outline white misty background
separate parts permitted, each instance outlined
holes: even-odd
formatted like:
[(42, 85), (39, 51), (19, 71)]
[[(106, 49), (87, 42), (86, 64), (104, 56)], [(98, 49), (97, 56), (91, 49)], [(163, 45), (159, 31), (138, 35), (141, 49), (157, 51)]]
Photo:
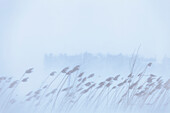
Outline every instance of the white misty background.
[[(80, 65), (80, 71), (84, 71), (87, 75), (94, 72), (98, 78), (96, 81), (102, 80), (106, 77), (119, 74), (124, 77), (129, 74), (137, 51), (138, 51), (136, 64), (134, 70), (135, 74), (140, 73), (148, 63), (152, 62), (152, 66), (147, 71), (148, 74), (154, 74), (162, 77), (166, 80), (169, 79), (170, 58), (170, 54), (169, 50), (170, 46), (170, 40), (169, 36), (170, 24), (169, 18), (170, 4), (169, 0), (154, 1), (142, 0), (135, 1), (133, 0), (59, 0), (28, 0), (30, 1), (22, 0), (0, 0), (0, 76), (11, 77), (14, 79), (19, 79), (26, 70), (32, 67), (35, 68), (27, 83), (18, 86), (17, 90), (15, 91), (17, 99), (22, 101), (26, 93), (31, 90), (35, 91), (50, 72), (54, 71), (58, 72), (67, 66), (73, 67), (76, 65)], [(17, 105), (16, 110), (17, 111), (20, 105)], [(22, 108), (29, 113), (26, 108)], [(5, 84), (1, 84), (2, 87)]]

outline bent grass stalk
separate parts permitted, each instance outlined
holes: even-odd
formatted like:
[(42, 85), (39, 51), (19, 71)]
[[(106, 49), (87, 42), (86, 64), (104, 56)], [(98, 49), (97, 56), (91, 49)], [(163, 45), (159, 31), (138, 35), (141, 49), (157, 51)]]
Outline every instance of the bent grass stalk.
[[(2, 113), (4, 111), (9, 104), (13, 94), (18, 87), (21, 82), (21, 81), (24, 77), (27, 73), (28, 74), (32, 73), (33, 68), (29, 68), (31, 69), (26, 70), (23, 75), (22, 75), (18, 81), (18, 82), (15, 87), (14, 87), (9, 95), (8, 95), (6, 103), (4, 103), (4, 110), (2, 106)], [(11, 88), (13, 87), (12, 85)], [(9, 87), (10, 89), (10, 86)]]

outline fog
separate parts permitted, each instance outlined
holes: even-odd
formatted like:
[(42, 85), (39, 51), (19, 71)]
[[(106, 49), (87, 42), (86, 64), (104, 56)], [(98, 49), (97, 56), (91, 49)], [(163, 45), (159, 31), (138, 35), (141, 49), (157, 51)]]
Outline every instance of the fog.
[[(32, 104), (30, 111), (27, 111), (31, 103), (27, 105), (24, 101), (26, 93), (39, 89), (42, 83), (51, 72), (56, 71), (58, 74), (64, 67), (68, 66), (72, 68), (77, 65), (80, 65), (80, 70), (76, 73), (85, 72), (86, 76), (93, 72), (96, 76), (93, 82), (99, 82), (109, 76), (115, 76), (120, 74), (122, 78), (119, 82), (127, 77), (131, 73), (133, 67), (133, 74), (136, 75), (134, 81), (136, 81), (138, 76), (150, 62), (153, 65), (147, 69), (142, 75), (148, 75), (152, 74), (156, 75), (156, 78), (162, 76), (163, 85), (169, 78), (170, 58), (170, 40), (169, 36), (170, 24), (170, 17), (169, 13), (170, 9), (170, 0), (137, 0), (139, 1), (131, 0), (56, 0), (0, 0), (0, 77), (2, 77), (0, 81), (0, 99), (4, 99), (0, 103), (0, 113), (11, 112), (11, 111), (19, 113), (22, 112), (28, 113), (37, 112)], [(12, 82), (8, 82), (10, 77), (21, 82), (20, 78), (29, 68), (33, 68), (33, 72), (28, 76), (27, 74), (22, 77), (30, 77), (28, 82), (19, 84), (14, 90), (5, 90)], [(94, 109), (83, 108), (79, 111), (84, 112), (101, 113), (106, 112), (110, 113), (113, 109), (107, 108), (108, 100), (101, 105), (104, 111), (96, 108), (97, 111), (93, 111)], [(162, 106), (166, 103), (165, 99), (169, 100), (169, 91), (165, 92), (162, 90), (155, 93), (155, 95), (148, 99), (153, 100), (160, 93), (167, 98), (160, 98), (160, 101), (163, 102)], [(152, 110), (145, 106), (143, 112), (149, 113), (156, 110), (160, 112), (168, 113), (168, 109), (163, 111), (164, 107), (157, 109), (160, 104), (159, 102), (156, 106), (152, 106)], [(10, 109), (5, 111), (8, 107), (7, 102), (11, 100), (14, 96), (18, 103), (14, 104)], [(131, 106), (128, 106), (127, 112), (134, 113), (132, 112), (138, 113), (139, 109), (137, 105), (134, 111), (128, 111)], [(74, 80), (72, 82), (73, 77), (68, 79), (67, 83), (68, 87)], [(136, 88), (133, 92), (127, 92), (131, 94), (134, 100), (137, 99), (132, 95), (135, 94)], [(116, 109), (123, 106), (115, 106), (114, 112), (122, 112)], [(83, 102), (84, 96), (76, 104), (76, 106)], [(45, 92), (49, 92), (56, 87), (53, 86)], [(76, 107), (69, 111), (75, 113), (76, 113)], [(50, 78), (45, 82), (49, 83), (54, 79)], [(138, 104), (142, 105), (142, 100), (138, 100)], [(51, 113), (50, 107), (46, 112)], [(73, 104), (67, 104), (69, 107)], [(23, 109), (17, 109), (21, 107), (22, 105)], [(5, 102), (6, 98), (10, 99)], [(135, 62), (134, 69), (133, 66), (134, 61)], [(59, 79), (56, 83), (60, 83)], [(142, 97), (147, 100), (147, 97)], [(127, 98), (125, 101), (129, 102)], [(9, 94), (13, 91), (12, 95)], [(45, 102), (49, 100), (44, 100)]]
[(170, 43), (169, 34), (170, 25), (169, 18), (170, 18), (169, 11), (169, 0), (155, 1), (142, 0), (136, 1), (132, 0), (128, 1), (122, 0), (108, 0), (104, 1), (88, 0), (83, 1), (75, 0), (70, 1), (66, 0), (42, 0), (44, 1), (36, 0), (28, 0), (30, 1), (17, 0), (13, 1), (9, 0), (0, 0), (1, 12), (0, 25), (1, 23), (0, 32), (0, 45), (1, 63), (1, 67), (4, 70), (9, 70), (13, 71), (21, 69), (21, 67), (27, 67), (30, 65), (42, 64), (43, 60), (43, 55), (51, 53), (58, 54), (64, 53), (72, 55), (87, 52), (94, 53), (113, 54), (117, 54), (121, 53), (127, 55), (131, 54), (141, 45), (139, 54), (145, 57), (149, 57), (156, 58), (159, 62), (165, 56), (170, 57), (169, 48), (169, 41)]

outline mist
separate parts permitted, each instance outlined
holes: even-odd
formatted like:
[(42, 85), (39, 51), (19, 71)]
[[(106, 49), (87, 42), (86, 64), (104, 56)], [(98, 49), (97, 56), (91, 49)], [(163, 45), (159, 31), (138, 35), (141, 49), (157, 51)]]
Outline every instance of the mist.
[[(56, 111), (61, 112), (68, 112), (67, 109), (74, 113), (78, 112), (76, 108), (80, 108), (81, 113), (86, 112), (109, 113), (112, 111), (121, 113), (119, 107), (123, 109), (128, 106), (127, 113), (140, 112), (138, 105), (143, 105), (144, 110), (141, 110), (142, 113), (149, 113), (154, 111), (168, 113), (168, 104), (165, 100), (169, 100), (169, 90), (161, 85), (163, 89), (155, 91), (151, 97), (146, 94), (136, 102), (137, 106), (132, 110), (133, 106), (129, 106), (125, 104), (131, 99), (133, 100), (131, 104), (135, 101), (137, 92), (136, 87), (143, 84), (147, 81), (146, 77), (154, 75), (153, 80), (162, 77), (158, 83), (164, 84), (164, 86), (169, 86), (165, 82), (169, 80), (170, 56), (170, 43), (169, 33), (170, 27), (170, 17), (169, 13), (170, 9), (170, 1), (166, 0), (137, 0), (139, 1), (131, 0), (60, 0), (31, 0), (27, 1), (23, 0), (0, 0), (0, 87), (0, 97), (3, 101), (0, 102), (0, 113), (22, 112), (29, 113), (39, 112), (43, 109), (38, 109), (33, 105), (37, 102), (35, 100), (27, 103), (25, 101), (25, 95), (30, 91), (36, 92), (38, 89), (42, 89), (45, 93), (36, 94), (37, 100), (41, 97), (40, 102), (43, 107), (39, 105), (39, 108), (44, 108), (43, 102), (48, 103), (49, 100), (44, 98), (46, 93), (48, 93), (56, 88), (62, 80), (63, 75), (59, 75), (59, 81), (51, 77), (48, 77), (52, 71), (58, 73), (64, 68), (68, 66), (70, 70), (77, 65), (81, 67), (74, 73), (72, 78), (66, 79), (66, 84), (63, 85), (63, 88), (72, 84), (77, 85), (76, 76), (82, 72), (87, 76), (92, 73), (93, 73), (97, 76), (91, 81), (97, 84), (110, 76), (114, 77), (120, 74), (122, 78), (118, 82), (122, 82), (127, 79), (129, 74), (134, 74), (133, 83), (134, 83), (140, 78), (140, 82), (133, 90), (133, 92), (128, 91), (128, 95), (119, 106), (110, 107), (109, 101), (104, 100), (103, 105), (97, 104), (91, 108), (81, 107), (80, 103), (84, 102), (85, 104), (91, 105), (95, 102), (99, 103), (104, 96), (113, 98), (115, 106), (118, 100), (114, 100), (113, 96), (105, 94), (109, 88), (104, 89), (104, 91), (97, 90), (99, 93), (92, 95), (100, 98), (96, 101), (93, 97), (91, 103), (86, 102), (86, 97), (92, 97), (87, 95), (80, 97), (75, 96), (75, 99), (80, 98), (79, 101), (71, 100), (63, 104), (64, 100), (67, 97), (59, 96), (62, 104), (68, 106), (68, 109), (61, 108), (50, 110), (51, 104), (45, 113), (51, 113)], [(160, 96), (151, 110), (146, 104), (148, 101), (156, 98), (160, 93)], [(48, 84), (48, 86), (53, 79), (55, 81), (51, 87), (44, 91), (41, 86)], [(156, 87), (157, 82), (152, 80), (153, 84), (150, 84), (149, 90)], [(14, 98), (17, 103), (7, 107)], [(68, 94), (75, 93), (76, 90), (74, 86), (72, 91), (66, 93)], [(125, 82), (126, 86), (122, 88), (124, 93), (128, 85)], [(9, 87), (14, 82), (15, 87), (10, 89)], [(76, 106), (70, 107), (73, 105), (69, 102), (75, 102)], [(145, 76), (141, 78), (137, 76), (141, 75)], [(28, 106), (32, 106), (28, 112)], [(150, 62), (152, 66), (147, 67)], [(147, 101), (142, 101), (143, 97)], [(27, 71), (32, 73), (25, 74)], [(57, 90), (59, 95), (61, 92)], [(118, 95), (117, 99), (121, 99)], [(85, 110), (89, 108), (89, 112)], [(84, 83), (82, 88), (85, 88)], [(160, 109), (157, 108), (160, 104)], [(167, 106), (163, 107), (166, 103)], [(162, 110), (166, 107), (165, 111)], [(145, 87), (147, 90), (148, 86)], [(22, 109), (17, 109), (22, 107)]]

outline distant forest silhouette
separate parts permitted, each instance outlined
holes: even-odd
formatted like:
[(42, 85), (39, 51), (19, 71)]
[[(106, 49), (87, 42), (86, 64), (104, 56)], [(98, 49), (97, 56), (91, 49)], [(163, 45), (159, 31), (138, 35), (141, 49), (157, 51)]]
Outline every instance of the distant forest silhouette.
[[(123, 74), (129, 72), (133, 61), (135, 56), (128, 56), (120, 54), (116, 55), (112, 55), (108, 54), (109, 55), (97, 54), (96, 55), (89, 53), (83, 53), (85, 54), (72, 55), (62, 54), (58, 55), (50, 54), (46, 54), (44, 57), (44, 64), (46, 69), (51, 69), (59, 67), (69, 66), (73, 66), (79, 64), (80, 64), (82, 69), (84, 70), (102, 74), (107, 74), (116, 73)], [(146, 58), (139, 56), (137, 58), (136, 67), (136, 71), (138, 71), (142, 70), (143, 66), (147, 64), (148, 62), (152, 62), (153, 64), (152, 68), (148, 71), (154, 72), (152, 73), (163, 75), (163, 76), (167, 76), (169, 72), (170, 64), (170, 58), (164, 57), (164, 58), (161, 63), (158, 63), (155, 58)]]

